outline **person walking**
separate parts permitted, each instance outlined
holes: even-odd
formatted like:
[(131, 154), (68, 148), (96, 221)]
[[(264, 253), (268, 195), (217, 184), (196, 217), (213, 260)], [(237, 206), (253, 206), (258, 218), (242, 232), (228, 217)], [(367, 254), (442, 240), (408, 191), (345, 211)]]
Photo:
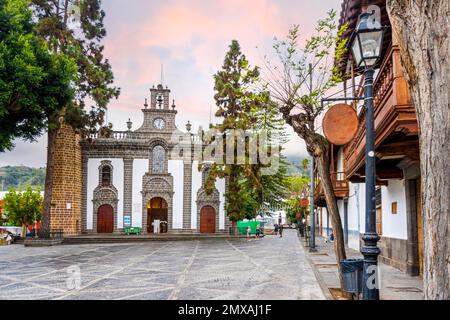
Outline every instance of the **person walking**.
[(260, 240), (260, 235), (261, 229), (260, 231), (260, 226), (259, 223), (256, 227), (256, 239), (259, 240)]
[(274, 234), (277, 235), (278, 235), (278, 224), (274, 224)]
[(250, 241), (251, 239), (250, 240), (251, 234), (251, 229), (249, 225), (247, 228), (247, 240)]
[(279, 226), (279, 233), (281, 239), (282, 237), (283, 230), (283, 226), (281, 223)]

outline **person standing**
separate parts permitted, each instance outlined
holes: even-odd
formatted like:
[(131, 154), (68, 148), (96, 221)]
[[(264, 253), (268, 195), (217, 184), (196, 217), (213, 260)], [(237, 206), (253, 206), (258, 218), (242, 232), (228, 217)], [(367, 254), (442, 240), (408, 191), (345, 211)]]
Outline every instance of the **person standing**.
[(247, 240), (250, 241), (251, 239), (250, 240), (251, 234), (251, 229), (249, 225), (247, 228)]
[(274, 224), (274, 234), (277, 235), (278, 235), (278, 224)]
[(260, 226), (259, 223), (256, 227), (256, 239), (258, 240), (260, 239), (260, 235), (261, 229), (260, 231)]

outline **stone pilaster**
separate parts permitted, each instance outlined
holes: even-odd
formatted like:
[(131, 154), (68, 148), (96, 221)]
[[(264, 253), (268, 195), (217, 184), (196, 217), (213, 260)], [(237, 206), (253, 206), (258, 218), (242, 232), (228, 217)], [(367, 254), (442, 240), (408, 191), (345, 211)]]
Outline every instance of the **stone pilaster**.
[(82, 156), (82, 196), (81, 217), (81, 233), (87, 233), (87, 198), (88, 172), (88, 157), (84, 156)]
[[(224, 231), (227, 233), (229, 233), (230, 228), (232, 227), (232, 223), (228, 217), (226, 207), (226, 198), (224, 195), (224, 203), (221, 203), (221, 207), (222, 205), (224, 209), (225, 219), (224, 225), (225, 229)], [(228, 177), (225, 177), (225, 193), (228, 191), (229, 179)]]
[[(132, 224), (132, 192), (133, 194), (132, 186), (133, 180), (132, 182), (133, 172), (133, 158), (125, 158), (123, 159), (124, 163), (124, 186), (123, 191), (124, 189), (123, 200), (123, 220), (125, 223), (125, 217), (129, 215), (131, 224)], [(124, 226), (125, 228), (125, 224), (124, 222)]]
[(188, 161), (184, 161), (184, 179), (183, 183), (184, 187), (183, 208), (183, 229), (187, 230), (191, 230), (192, 203), (192, 162)]

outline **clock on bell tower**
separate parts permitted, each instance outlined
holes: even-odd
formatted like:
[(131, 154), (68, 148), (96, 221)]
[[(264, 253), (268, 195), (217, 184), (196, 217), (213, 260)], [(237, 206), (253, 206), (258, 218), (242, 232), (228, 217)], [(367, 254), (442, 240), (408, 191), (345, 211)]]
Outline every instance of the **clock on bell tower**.
[(155, 89), (154, 85), (150, 90), (151, 97), (150, 98), (150, 105), (147, 105), (147, 99), (143, 110), (144, 116), (144, 124), (136, 131), (160, 134), (170, 134), (176, 130), (175, 121), (175, 117), (177, 113), (174, 100), (171, 106), (169, 103), (170, 93), (170, 89), (159, 84)]

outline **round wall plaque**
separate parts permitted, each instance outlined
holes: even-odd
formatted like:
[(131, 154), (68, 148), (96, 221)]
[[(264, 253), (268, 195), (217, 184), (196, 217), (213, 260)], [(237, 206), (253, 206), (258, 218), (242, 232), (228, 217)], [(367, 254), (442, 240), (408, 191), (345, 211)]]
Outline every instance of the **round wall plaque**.
[(358, 128), (358, 117), (355, 110), (351, 105), (345, 104), (336, 104), (329, 109), (324, 116), (322, 125), (325, 136), (329, 142), (335, 145), (343, 145), (348, 143), (352, 140), (356, 133)]

